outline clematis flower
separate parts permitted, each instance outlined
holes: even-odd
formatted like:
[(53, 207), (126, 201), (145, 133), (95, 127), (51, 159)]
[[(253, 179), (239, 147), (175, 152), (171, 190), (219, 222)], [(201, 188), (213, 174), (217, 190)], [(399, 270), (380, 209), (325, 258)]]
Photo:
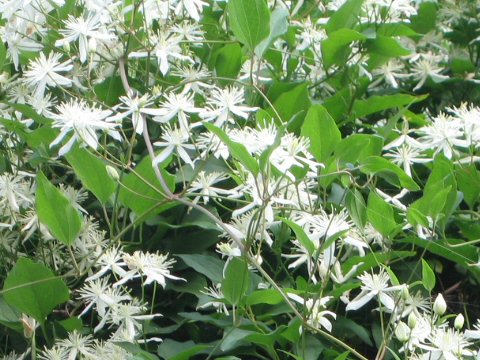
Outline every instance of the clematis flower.
[(215, 126), (220, 127), (226, 122), (228, 121), (233, 123), (232, 114), (240, 117), (244, 119), (248, 119), (248, 113), (251, 112), (256, 111), (258, 108), (241, 105), (244, 101), (244, 90), (233, 86), (225, 89), (219, 89), (217, 88), (212, 90), (211, 96), (207, 101), (207, 105), (206, 109), (199, 113), (200, 117), (207, 121), (215, 121)]
[(173, 128), (168, 124), (162, 128), (164, 131), (161, 137), (164, 141), (156, 141), (153, 145), (165, 148), (153, 159), (153, 165), (156, 166), (160, 163), (166, 159), (175, 151), (182, 160), (193, 168), (194, 168), (194, 163), (188, 154), (186, 150), (193, 150), (195, 149), (194, 145), (188, 143), (189, 138), (189, 134), (181, 128)]
[(34, 95), (35, 99), (40, 100), (44, 98), (46, 87), (54, 87), (61, 86), (70, 87), (73, 81), (59, 74), (59, 73), (70, 71), (73, 67), (70, 59), (62, 63), (60, 62), (61, 54), (53, 52), (51, 52), (47, 59), (42, 51), (38, 58), (31, 61), (27, 70), (24, 75), (25, 83), (34, 89)]
[(307, 323), (311, 326), (315, 328), (324, 327), (327, 331), (331, 332), (332, 328), (332, 323), (327, 317), (327, 315), (333, 317), (331, 318), (336, 319), (336, 314), (328, 310), (324, 310), (325, 305), (333, 298), (329, 296), (318, 299), (308, 298), (310, 299), (304, 299), (297, 295), (292, 293), (287, 293), (287, 296), (298, 303), (304, 305), (307, 311)]
[(117, 140), (121, 140), (119, 133), (114, 129), (120, 125), (113, 123), (104, 120), (112, 113), (110, 110), (103, 110), (99, 108), (92, 107), (84, 101), (77, 101), (73, 99), (68, 102), (65, 102), (56, 107), (57, 113), (51, 113), (50, 116), (53, 120), (53, 128), (60, 128), (60, 133), (49, 146), (52, 147), (60, 143), (69, 133), (73, 133), (67, 143), (60, 148), (59, 155), (62, 156), (70, 150), (74, 143), (78, 141), (85, 144), (94, 149), (98, 148), (98, 136), (96, 132), (98, 130), (104, 131)]
[(94, 46), (97, 40), (104, 41), (110, 40), (114, 38), (114, 35), (109, 33), (103, 28), (98, 15), (96, 14), (90, 14), (85, 18), (81, 17), (75, 18), (71, 14), (65, 22), (66, 29), (59, 30), (64, 37), (63, 39), (60, 39), (55, 42), (55, 46), (62, 46), (71, 42), (79, 41), (78, 47), (79, 48), (80, 60), (83, 64), (87, 60), (87, 56), (90, 50), (95, 50)]
[(379, 274), (370, 274), (365, 272), (357, 278), (362, 282), (360, 294), (354, 299), (350, 301), (346, 308), (347, 311), (353, 310), (357, 310), (362, 307), (375, 297), (377, 297), (379, 301), (386, 309), (390, 311), (394, 310), (395, 302), (393, 298), (389, 293), (400, 290), (404, 287), (402, 285), (394, 286), (388, 286), (389, 278), (388, 274), (382, 269)]
[(173, 259), (168, 259), (168, 255), (163, 255), (156, 253), (143, 252), (139, 251), (135, 251), (132, 255), (128, 254), (123, 254), (123, 259), (129, 270), (123, 277), (123, 278), (114, 284), (114, 286), (120, 285), (132, 279), (145, 276), (144, 285), (147, 285), (155, 281), (165, 288), (166, 284), (166, 278), (174, 280), (186, 280), (184, 279), (170, 274), (170, 269), (176, 261)]

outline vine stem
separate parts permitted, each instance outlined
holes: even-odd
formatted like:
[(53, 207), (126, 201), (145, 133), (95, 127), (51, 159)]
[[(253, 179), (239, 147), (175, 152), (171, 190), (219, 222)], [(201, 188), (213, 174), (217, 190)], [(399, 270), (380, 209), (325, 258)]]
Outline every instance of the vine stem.
[[(166, 182), (158, 166), (152, 165), (153, 169), (167, 200), (175, 201), (188, 207), (193, 208), (203, 213), (229, 235), (242, 251), (247, 260), (252, 264), (272, 287), (279, 292), (294, 314), (301, 319), (305, 327), (322, 335), (354, 355), (361, 360), (368, 360), (367, 358), (351, 347), (347, 344), (319, 328), (309, 325), (303, 315), (301, 314), (285, 292), (271, 277), (262, 267), (255, 258), (247, 251), (245, 251), (245, 247), (241, 239), (228, 228), (225, 223), (214, 214), (202, 206), (192, 202), (187, 198), (181, 197), (171, 191)], [(126, 66), (125, 57), (119, 58), (119, 72), (124, 89), (127, 94), (132, 94), (132, 90), (129, 85), (125, 67)], [(142, 113), (143, 129), (143, 136), (149, 155), (153, 161), (155, 155), (148, 131), (148, 125), (146, 120), (146, 116)]]

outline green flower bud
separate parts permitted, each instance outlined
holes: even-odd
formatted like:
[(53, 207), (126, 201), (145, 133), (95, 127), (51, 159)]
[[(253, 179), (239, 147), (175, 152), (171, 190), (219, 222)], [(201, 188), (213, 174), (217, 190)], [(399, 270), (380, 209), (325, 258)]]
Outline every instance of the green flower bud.
[(462, 314), (458, 314), (455, 319), (454, 324), (455, 329), (459, 330), (463, 328), (464, 322), (464, 316)]
[(447, 305), (442, 295), (443, 294), (438, 294), (433, 306), (433, 311), (439, 316), (443, 315), (445, 312), (447, 308)]
[(397, 326), (395, 330), (395, 335), (399, 341), (403, 342), (407, 342), (409, 340), (410, 336), (410, 328), (405, 323), (401, 321)]
[(408, 317), (408, 325), (410, 329), (414, 329), (416, 327), (417, 323), (417, 318), (413, 312), (411, 312)]

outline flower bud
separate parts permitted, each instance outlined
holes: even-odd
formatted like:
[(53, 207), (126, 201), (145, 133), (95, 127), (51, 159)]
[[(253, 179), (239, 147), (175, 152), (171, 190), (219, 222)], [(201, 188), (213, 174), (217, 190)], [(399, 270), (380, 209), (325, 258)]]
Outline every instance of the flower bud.
[(96, 39), (92, 37), (88, 41), (88, 51), (91, 53), (95, 53), (97, 49), (97, 43)]
[(24, 314), (22, 314), (21, 321), (23, 328), (25, 338), (30, 339), (34, 336), (36, 327), (37, 327), (37, 323), (35, 319), (28, 316)]
[(462, 314), (458, 314), (455, 319), (454, 324), (455, 329), (459, 330), (463, 328), (464, 322), (464, 316)]
[(67, 41), (63, 41), (62, 43), (62, 47), (66, 53), (70, 53), (71, 47), (70, 48), (70, 43)]
[(410, 329), (414, 329), (416, 327), (417, 323), (417, 318), (413, 312), (411, 312), (408, 317), (408, 325)]
[(409, 300), (411, 298), (408, 288), (408, 286), (404, 285), (401, 290), (401, 296), (403, 300)]
[(407, 342), (409, 340), (410, 336), (410, 328), (403, 322), (401, 320), (395, 329), (395, 335), (399, 341), (403, 342)]
[(447, 305), (442, 295), (443, 294), (438, 294), (433, 306), (433, 311), (439, 316), (443, 315), (445, 312), (447, 308)]
[(113, 180), (118, 181), (119, 179), (119, 175), (117, 170), (113, 167), (109, 165), (107, 165), (106, 168), (108, 174)]

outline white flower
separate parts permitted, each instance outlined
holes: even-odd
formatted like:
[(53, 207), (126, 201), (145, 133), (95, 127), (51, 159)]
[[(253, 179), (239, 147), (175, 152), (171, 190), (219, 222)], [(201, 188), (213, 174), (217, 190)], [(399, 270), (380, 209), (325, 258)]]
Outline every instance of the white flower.
[(127, 275), (127, 271), (121, 267), (126, 265), (122, 258), (123, 256), (123, 251), (118, 248), (112, 248), (107, 250), (106, 250), (104, 254), (100, 256), (100, 257), (95, 265), (101, 268), (95, 274), (87, 278), (86, 281), (91, 281), (97, 279), (101, 277), (110, 271), (122, 278)]
[(379, 274), (370, 274), (365, 272), (357, 278), (362, 281), (361, 291), (356, 298), (350, 301), (346, 308), (347, 311), (353, 310), (357, 310), (374, 298), (377, 297), (379, 302), (388, 310), (391, 311), (395, 309), (395, 301), (389, 293), (396, 291), (401, 290), (403, 286), (388, 286), (389, 279), (389, 275), (382, 269)]
[(227, 174), (216, 172), (212, 172), (207, 174), (205, 171), (200, 171), (193, 181), (191, 182), (190, 186), (187, 191), (189, 194), (198, 193), (198, 195), (194, 198), (193, 202), (197, 203), (201, 196), (205, 205), (208, 203), (211, 197), (218, 197), (221, 195), (230, 195), (232, 191), (219, 188), (212, 186), (215, 184), (222, 181), (226, 180), (229, 176)]
[(474, 326), (474, 330), (465, 330), (465, 337), (469, 339), (478, 340), (480, 339), (480, 319), (477, 319), (477, 321), (475, 325)]
[(121, 334), (122, 339), (133, 342), (142, 328), (140, 321), (146, 320), (150, 320), (161, 315), (160, 314), (142, 315), (145, 310), (145, 306), (141, 305), (134, 301), (123, 304), (117, 304), (113, 306), (108, 322), (117, 325), (118, 327), (116, 334)]
[(197, 307), (197, 309), (201, 309), (209, 307), (214, 307), (217, 313), (223, 313), (228, 316), (229, 312), (227, 308), (225, 303), (220, 301), (215, 300), (221, 300), (225, 299), (222, 291), (220, 282), (212, 287), (205, 287), (205, 290), (200, 290), (201, 293), (208, 296), (210, 300)]
[(442, 153), (449, 159), (451, 159), (454, 153), (454, 146), (467, 147), (470, 145), (467, 141), (463, 139), (464, 133), (461, 122), (457, 119), (443, 113), (440, 113), (439, 115), (433, 118), (430, 124), (419, 129), (418, 131), (421, 136), (419, 140), (422, 144), (424, 148), (431, 149), (435, 149), (434, 154)]
[(117, 140), (121, 139), (119, 134), (114, 128), (120, 125), (104, 121), (111, 114), (111, 110), (103, 110), (99, 108), (92, 107), (82, 100), (78, 101), (72, 99), (67, 103), (63, 103), (56, 107), (57, 113), (51, 113), (50, 116), (53, 120), (53, 128), (60, 128), (60, 133), (50, 145), (52, 147), (60, 143), (69, 133), (74, 132), (67, 143), (60, 148), (59, 153), (61, 156), (68, 152), (76, 141), (84, 143), (96, 150), (98, 146), (98, 136), (95, 130), (101, 130), (106, 132)]
[(7, 209), (11, 212), (18, 213), (20, 209), (30, 207), (34, 202), (34, 194), (31, 183), (27, 181), (25, 177), (20, 174), (15, 175), (7, 173), (0, 175), (0, 204), (3, 209), (0, 212), (0, 213)]
[(131, 300), (130, 296), (122, 292), (121, 288), (114, 288), (108, 284), (108, 278), (103, 278), (86, 282), (83, 287), (79, 291), (79, 298), (87, 302), (87, 306), (78, 317), (82, 316), (94, 306), (97, 311), (99, 316), (103, 318), (106, 314), (107, 309), (112, 306), (121, 302), (122, 301)]
[[(15, 70), (18, 70), (20, 63), (20, 54), (23, 52), (39, 52), (43, 47), (43, 45), (36, 41), (26, 34), (30, 32), (32, 28), (32, 23), (27, 19), (16, 16), (4, 25), (1, 39), (7, 43), (7, 51), (9, 58), (11, 58), (15, 68)], [(21, 2), (15, 0), (17, 4)], [(0, 9), (0, 13), (5, 14)]]
[(61, 346), (57, 345), (56, 345), (50, 349), (45, 348), (39, 356), (38, 358), (41, 360), (66, 360), (67, 358), (67, 350)]
[(64, 348), (67, 354), (67, 360), (75, 360), (77, 357), (77, 355), (82, 355), (87, 358), (93, 354), (93, 349), (92, 347), (93, 343), (93, 339), (90, 335), (84, 336), (80, 334), (75, 330), (69, 334), (68, 338), (62, 340), (57, 343), (60, 347)]
[(200, 19), (200, 14), (202, 11), (204, 6), (208, 6), (209, 4), (203, 1), (199, 0), (179, 0), (175, 9), (175, 14), (178, 15), (182, 15), (184, 11), (185, 10), (191, 18), (197, 21), (201, 20)]
[[(188, 56), (182, 55), (182, 50), (180, 46), (180, 40), (178, 36), (172, 36), (168, 37), (164, 34), (160, 34), (156, 36), (151, 36), (155, 43), (154, 45), (153, 54), (156, 56), (160, 70), (163, 75), (166, 75), (170, 67), (169, 59), (175, 59), (183, 61), (187, 61), (193, 63), (193, 60)], [(133, 52), (129, 54), (129, 57), (134, 58), (141, 58), (149, 56), (151, 52), (143, 51)]]
[(383, 81), (394, 88), (398, 88), (399, 86), (397, 79), (401, 79), (410, 76), (404, 72), (404, 65), (396, 59), (392, 59), (387, 62), (383, 64), (379, 67), (372, 70), (372, 75), (378, 78), (368, 86), (375, 87)]
[[(172, 33), (177, 34), (179, 37), (188, 42), (194, 43), (196, 42), (200, 44), (204, 38), (204, 33), (201, 29), (200, 24), (187, 21), (182, 21), (182, 22), (174, 24), (171, 28)], [(195, 44), (191, 44), (191, 46), (195, 46)], [(192, 1), (197, 1), (201, 2), (202, 1), (196, 0)]]
[(205, 159), (210, 151), (214, 157), (218, 159), (223, 158), (221, 159), (227, 160), (230, 155), (229, 150), (227, 145), (218, 138), (218, 136), (213, 133), (209, 132), (202, 132), (196, 140), (196, 144), (201, 152), (201, 157)]
[(188, 143), (189, 138), (189, 134), (184, 129), (180, 128), (172, 128), (168, 123), (166, 126), (162, 127), (163, 133), (161, 137), (164, 141), (156, 141), (153, 145), (165, 148), (153, 159), (153, 165), (156, 166), (160, 163), (166, 159), (175, 151), (182, 160), (193, 168), (194, 168), (194, 163), (188, 154), (186, 150), (193, 150), (195, 149), (194, 145)]
[(101, 28), (102, 25), (99, 16), (96, 14), (88, 14), (86, 18), (81, 17), (75, 18), (71, 14), (65, 22), (66, 29), (61, 29), (60, 32), (65, 38), (56, 41), (54, 46), (62, 46), (67, 43), (74, 42), (78, 40), (79, 44), (80, 61), (83, 63), (87, 60), (87, 56), (90, 50), (95, 50), (92, 45), (98, 40), (104, 41), (109, 40), (115, 37)]
[(141, 277), (145, 277), (143, 284), (147, 285), (155, 281), (165, 288), (166, 284), (166, 278), (186, 281), (185, 279), (174, 276), (169, 273), (172, 266), (176, 261), (173, 259), (168, 259), (168, 255), (163, 255), (156, 253), (143, 252), (139, 251), (135, 251), (132, 255), (128, 254), (123, 254), (123, 259), (129, 270), (121, 279), (113, 285), (116, 286), (120, 285), (131, 279)]
[(184, 93), (176, 94), (172, 92), (165, 95), (166, 100), (159, 105), (159, 109), (156, 110), (154, 116), (153, 120), (161, 123), (165, 123), (177, 116), (180, 127), (187, 133), (190, 129), (190, 125), (188, 119), (188, 113), (198, 113), (201, 109), (195, 107), (193, 97), (194, 93), (188, 94)]
[(123, 104), (118, 105), (117, 108), (126, 111), (121, 112), (116, 115), (110, 117), (106, 120), (110, 122), (116, 122), (128, 116), (132, 115), (132, 122), (134, 129), (137, 134), (143, 134), (143, 127), (142, 114), (147, 115), (158, 115), (160, 111), (159, 109), (149, 108), (153, 103), (153, 99), (148, 93), (140, 97), (138, 96), (121, 96), (119, 99)]
[(317, 299), (310, 298), (308, 299), (304, 299), (297, 295), (292, 293), (287, 293), (287, 296), (298, 303), (304, 305), (306, 309), (307, 317), (307, 323), (314, 328), (318, 328), (322, 327), (331, 333), (332, 327), (332, 323), (326, 316), (330, 316), (334, 319), (336, 319), (336, 314), (330, 311), (324, 309), (327, 302), (331, 300), (330, 296)]
[(311, 170), (316, 170), (323, 165), (315, 161), (308, 150), (310, 143), (308, 138), (295, 136), (294, 134), (289, 133), (282, 136), (280, 145), (274, 149), (270, 157), (270, 162), (279, 170), (287, 175), (291, 180), (295, 180), (295, 177), (291, 174), (290, 170), (293, 166), (297, 166), (303, 168), (305, 163), (309, 166)]
[(47, 59), (42, 51), (37, 59), (30, 61), (28, 69), (24, 74), (24, 79), (25, 83), (34, 88), (34, 96), (38, 101), (44, 97), (46, 88), (51, 87), (63, 86), (68, 87), (72, 85), (72, 80), (69, 79), (59, 74), (61, 72), (69, 72), (73, 67), (70, 60), (60, 63), (61, 54), (53, 52), (51, 52)]
[(472, 344), (466, 340), (465, 335), (451, 328), (435, 328), (427, 339), (428, 341), (419, 345), (420, 348), (428, 351), (427, 359), (438, 360), (436, 359), (454, 360), (461, 359), (465, 357), (472, 357), (476, 354), (471, 350), (467, 348), (472, 345)]
[(421, 88), (429, 77), (436, 82), (440, 82), (445, 80), (449, 78), (448, 76), (440, 74), (444, 69), (437, 64), (442, 59), (438, 56), (433, 55), (430, 53), (419, 56), (410, 72), (413, 78), (418, 81), (417, 85), (412, 89), (415, 91)]
[(447, 108), (447, 110), (454, 114), (456, 118), (460, 121), (463, 127), (463, 131), (466, 141), (465, 145), (479, 147), (480, 143), (480, 108), (472, 105), (468, 106), (466, 103), (462, 103), (460, 107), (455, 107)]
[(182, 83), (184, 86), (182, 93), (186, 93), (190, 91), (200, 94), (204, 94), (204, 89), (208, 89), (213, 86), (204, 82), (213, 75), (206, 69), (202, 67), (196, 67), (190, 64), (176, 66), (178, 67), (172, 71), (172, 75), (177, 76), (183, 79)]
[(403, 145), (386, 153), (384, 157), (390, 158), (393, 163), (399, 166), (402, 166), (405, 172), (408, 176), (412, 177), (411, 166), (415, 163), (427, 163), (432, 160), (429, 158), (421, 157), (423, 156), (421, 152), (418, 148), (413, 148), (406, 144)]
[(230, 114), (236, 115), (244, 119), (248, 118), (248, 113), (257, 110), (257, 108), (241, 105), (244, 101), (244, 90), (236, 87), (232, 86), (225, 89), (220, 89), (216, 88), (212, 90), (211, 96), (207, 100), (207, 109), (200, 112), (199, 116), (207, 121), (215, 120), (215, 126), (220, 127), (227, 121), (234, 123)]

